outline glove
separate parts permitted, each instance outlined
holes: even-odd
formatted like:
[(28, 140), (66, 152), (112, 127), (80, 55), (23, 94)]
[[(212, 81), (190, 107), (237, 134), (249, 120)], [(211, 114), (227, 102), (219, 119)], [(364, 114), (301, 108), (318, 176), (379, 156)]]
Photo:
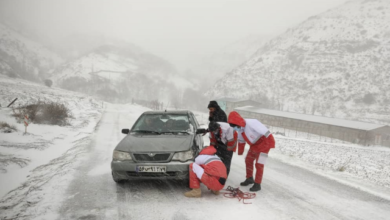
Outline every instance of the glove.
[(210, 131), (208, 129), (200, 128), (198, 130), (197, 128), (196, 134), (203, 134), (203, 136), (208, 132)]
[(238, 155), (243, 155), (244, 149), (245, 147), (245, 143), (238, 143)]

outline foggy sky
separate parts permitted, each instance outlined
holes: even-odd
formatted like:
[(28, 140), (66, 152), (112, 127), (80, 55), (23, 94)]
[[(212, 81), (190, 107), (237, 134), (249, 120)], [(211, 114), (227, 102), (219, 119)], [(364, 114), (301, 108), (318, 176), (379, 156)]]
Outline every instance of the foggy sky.
[(324, 12), (331, 8), (342, 4), (346, 0), (22, 0), (0, 0), (0, 19), (11, 19), (20, 23), (25, 23), (25, 27), (46, 35), (53, 43), (75, 32), (86, 32), (101, 33), (108, 37), (113, 37), (126, 40), (168, 60), (181, 70), (193, 64), (195, 60), (208, 55), (229, 43), (252, 34), (258, 34), (277, 35), (298, 24), (313, 15)]

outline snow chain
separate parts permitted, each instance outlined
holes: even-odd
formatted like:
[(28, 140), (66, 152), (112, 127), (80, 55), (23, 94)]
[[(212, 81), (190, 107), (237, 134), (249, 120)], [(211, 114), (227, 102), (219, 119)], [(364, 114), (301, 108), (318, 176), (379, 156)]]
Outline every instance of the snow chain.
[(252, 204), (250, 203), (246, 203), (245, 200), (246, 199), (252, 199), (256, 197), (256, 193), (243, 192), (238, 188), (234, 188), (230, 186), (229, 186), (224, 190), (229, 192), (224, 192), (224, 194), (223, 195), (228, 198), (238, 198), (239, 201), (243, 200), (243, 203), (246, 204)]

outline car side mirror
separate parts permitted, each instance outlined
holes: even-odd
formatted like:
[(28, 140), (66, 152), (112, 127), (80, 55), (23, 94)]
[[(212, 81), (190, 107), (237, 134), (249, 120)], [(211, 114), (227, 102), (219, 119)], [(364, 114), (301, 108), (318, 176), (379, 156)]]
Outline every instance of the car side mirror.
[(202, 128), (198, 129), (197, 128), (196, 134), (203, 134), (207, 132), (206, 129)]
[(129, 134), (130, 130), (128, 129), (122, 129), (122, 133), (125, 134)]

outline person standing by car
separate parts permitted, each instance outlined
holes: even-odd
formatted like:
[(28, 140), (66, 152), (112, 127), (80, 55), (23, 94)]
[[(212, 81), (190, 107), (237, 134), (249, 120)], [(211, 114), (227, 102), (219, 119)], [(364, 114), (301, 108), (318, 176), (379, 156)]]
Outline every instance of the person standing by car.
[(214, 195), (219, 195), (219, 190), (223, 189), (226, 181), (227, 176), (226, 172), (226, 168), (218, 156), (215, 156), (216, 150), (213, 146), (209, 146), (204, 148), (195, 159), (195, 162), (190, 164), (189, 184), (192, 190), (183, 194), (187, 197), (194, 197), (196, 198), (201, 197), (201, 193), (200, 184), (201, 182), (209, 188)]
[(237, 142), (237, 133), (228, 123), (222, 122), (217, 122), (211, 121), (208, 128), (210, 132), (210, 145), (214, 146), (215, 147), (217, 151), (216, 155), (219, 156), (226, 167), (227, 171), (227, 176), (229, 175), (232, 157), (233, 157), (233, 153), (235, 150)]
[(208, 103), (209, 115), (209, 121), (222, 122), (227, 122), (227, 118), (226, 114), (220, 107), (216, 101), (210, 101), (209, 105)]
[[(227, 118), (226, 114), (220, 107), (216, 101), (210, 101), (208, 105), (209, 113), (209, 122), (213, 122), (211, 121), (218, 122), (227, 122)], [(203, 136), (207, 134), (208, 131), (209, 133), (209, 129), (205, 129), (207, 130), (204, 130)]]
[[(250, 148), (245, 159), (246, 167), (246, 180), (240, 183), (241, 186), (246, 186), (250, 184), (254, 184), (250, 189), (250, 191), (257, 191), (261, 190), (261, 185), (264, 169), (264, 165), (269, 152), (271, 148), (275, 148), (275, 141), (273, 136), (265, 125), (264, 125), (259, 121), (255, 119), (243, 119), (236, 111), (232, 111), (229, 115), (228, 119), (228, 123), (238, 132), (238, 155), (242, 155), (244, 151), (245, 143), (249, 143)], [(256, 173), (255, 180), (253, 178), (253, 162), (256, 161), (255, 165), (256, 169)]]

